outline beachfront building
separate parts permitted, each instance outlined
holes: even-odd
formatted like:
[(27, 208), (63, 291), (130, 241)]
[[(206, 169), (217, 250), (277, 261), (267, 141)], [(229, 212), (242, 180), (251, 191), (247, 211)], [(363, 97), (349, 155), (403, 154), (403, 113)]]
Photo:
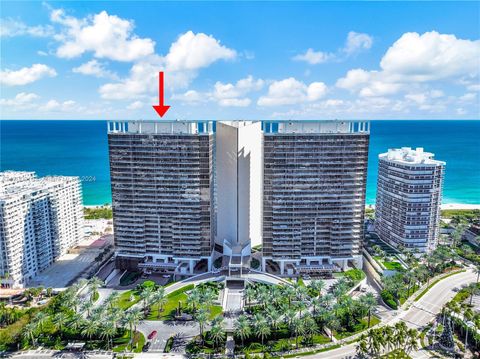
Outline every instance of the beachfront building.
[(34, 172), (20, 172), (9, 171), (0, 173), (0, 283), (1, 287), (18, 288), (25, 287), (31, 279), (47, 268), (57, 259), (83, 239), (83, 213), (81, 187), (79, 177), (53, 176), (37, 178)]
[(268, 261), (277, 263), (281, 274), (287, 274), (315, 272), (330, 272), (336, 268), (345, 268), (349, 262), (361, 267), (361, 244), (362, 246), (369, 136), (369, 122), (303, 121), (291, 122), (287, 121), (278, 123), (265, 123), (264, 140), (263, 251), (263, 267), (264, 271)]
[(350, 264), (361, 266), (361, 256), (369, 133), (369, 122), (313, 121), (284, 121), (272, 122), (250, 121), (192, 122), (175, 121), (117, 121), (109, 123), (109, 144), (117, 268), (192, 274), (198, 262), (208, 262), (203, 268), (211, 268), (212, 259), (222, 258), (223, 268), (240, 272), (249, 264), (252, 246), (263, 244), (263, 269), (284, 274), (294, 274), (337, 270)]
[(144, 122), (109, 122), (108, 134), (115, 248), (117, 268), (134, 270), (141, 269), (147, 272), (173, 272), (183, 274), (192, 274), (196, 265), (202, 261), (210, 268), (213, 248), (212, 224), (214, 211), (212, 204), (214, 175), (213, 170), (214, 141), (211, 122), (158, 121)]
[(376, 206), (375, 230), (382, 240), (396, 247), (401, 246), (407, 249), (422, 252), (429, 252), (435, 248), (438, 240), (441, 202), (445, 162), (434, 160), (432, 153), (424, 152), (423, 148), (412, 149), (408, 147), (397, 149), (390, 149), (385, 153), (379, 155), (379, 161)]

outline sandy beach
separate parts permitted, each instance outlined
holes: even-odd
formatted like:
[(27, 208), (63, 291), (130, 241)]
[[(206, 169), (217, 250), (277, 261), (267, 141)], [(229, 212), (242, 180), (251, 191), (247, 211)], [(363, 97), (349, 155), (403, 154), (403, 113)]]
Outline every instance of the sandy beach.
[[(480, 204), (468, 204), (454, 203), (451, 203), (447, 204), (442, 204), (441, 207), (442, 210), (461, 210), (461, 209), (465, 210), (469, 210), (480, 209)], [(366, 205), (365, 207), (368, 209), (375, 209), (375, 205)]]

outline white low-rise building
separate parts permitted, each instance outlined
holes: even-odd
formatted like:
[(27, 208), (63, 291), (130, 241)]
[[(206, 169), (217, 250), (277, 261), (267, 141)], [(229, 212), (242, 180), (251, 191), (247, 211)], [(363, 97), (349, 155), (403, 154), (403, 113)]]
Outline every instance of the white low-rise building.
[(58, 258), (83, 239), (83, 211), (80, 181), (78, 177), (53, 176), (37, 178), (34, 172), (20, 172), (9, 171), (0, 173), (0, 283), (1, 287), (18, 288), (28, 285), (28, 281), (47, 268)]

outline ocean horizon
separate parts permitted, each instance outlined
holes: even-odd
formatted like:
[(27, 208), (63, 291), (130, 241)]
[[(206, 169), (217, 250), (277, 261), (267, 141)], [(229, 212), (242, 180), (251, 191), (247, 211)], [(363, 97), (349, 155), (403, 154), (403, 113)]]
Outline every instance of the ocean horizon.
[[(39, 176), (52, 175), (62, 175), (79, 176), (82, 182), (83, 199), (84, 205), (94, 205), (111, 204), (107, 134), (107, 121), (103, 120), (0, 120), (0, 170), (35, 171)], [(378, 164), (378, 154), (385, 152), (390, 148), (403, 147), (423, 147), (425, 151), (435, 153), (435, 159), (447, 162), (443, 194), (443, 203), (480, 204), (480, 120), (371, 120), (370, 142), (367, 186), (366, 205), (375, 204), (376, 183)]]

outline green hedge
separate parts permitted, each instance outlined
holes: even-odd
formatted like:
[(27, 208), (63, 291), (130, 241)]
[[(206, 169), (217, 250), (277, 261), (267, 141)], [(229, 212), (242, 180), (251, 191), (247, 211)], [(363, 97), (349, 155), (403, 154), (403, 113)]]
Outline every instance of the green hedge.
[(393, 296), (389, 291), (383, 290), (381, 293), (382, 300), (390, 307), (395, 310), (398, 309), (398, 305)]

